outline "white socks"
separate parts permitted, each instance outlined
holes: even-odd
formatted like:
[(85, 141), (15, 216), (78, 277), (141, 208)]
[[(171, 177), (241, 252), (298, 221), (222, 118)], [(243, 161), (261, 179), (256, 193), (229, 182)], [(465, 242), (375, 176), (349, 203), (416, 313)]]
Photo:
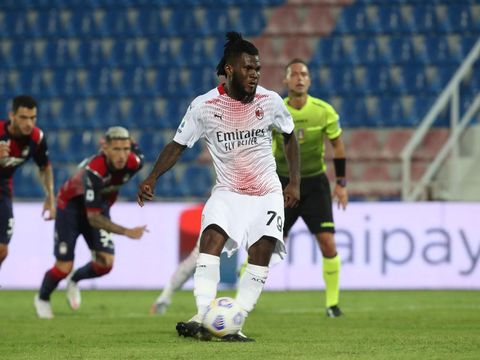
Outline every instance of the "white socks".
[(220, 280), (220, 257), (203, 253), (200, 253), (197, 260), (196, 269), (194, 276), (194, 293), (196, 300), (198, 314), (201, 318), (205, 313), (207, 308), (211, 301), (215, 299), (217, 291), (217, 287)]
[(236, 298), (237, 303), (248, 313), (252, 311), (263, 289), (266, 280), (268, 276), (269, 267), (265, 266), (260, 266), (248, 264), (243, 275), (240, 279), (238, 286), (238, 290)]
[(160, 295), (155, 302), (159, 303), (163, 303), (170, 304), (173, 293), (182, 287), (189, 278), (194, 274), (196, 266), (197, 259), (199, 254), (199, 250), (198, 245), (179, 265)]

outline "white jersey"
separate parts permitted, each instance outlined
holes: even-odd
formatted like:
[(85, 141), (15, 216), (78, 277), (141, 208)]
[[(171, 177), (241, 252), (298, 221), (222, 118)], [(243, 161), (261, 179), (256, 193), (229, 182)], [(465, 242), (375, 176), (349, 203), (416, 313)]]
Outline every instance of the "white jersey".
[(289, 134), (294, 130), (293, 120), (282, 99), (277, 93), (258, 86), (254, 100), (249, 103), (243, 103), (228, 96), (221, 84), (220, 86), (200, 96), (193, 100), (182, 121), (173, 140), (182, 145), (192, 147), (197, 140), (204, 138), (212, 158), (216, 174), (216, 183), (212, 191), (221, 190), (231, 191), (242, 194), (259, 196), (271, 193), (283, 193), (276, 171), (276, 165), (272, 150), (272, 129)]

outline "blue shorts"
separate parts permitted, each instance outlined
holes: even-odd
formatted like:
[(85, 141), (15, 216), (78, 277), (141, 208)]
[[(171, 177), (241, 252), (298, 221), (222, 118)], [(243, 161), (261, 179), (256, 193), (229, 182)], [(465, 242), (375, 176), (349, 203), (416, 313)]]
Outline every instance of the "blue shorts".
[[(83, 202), (73, 199), (67, 205), (65, 209), (57, 209), (55, 224), (54, 253), (57, 260), (64, 261), (73, 261), (74, 257), (74, 252), (77, 238), (82, 234), (90, 250), (114, 254), (114, 244), (112, 238), (112, 234), (102, 229), (101, 230), (94, 228), (89, 224), (85, 208)], [(109, 218), (109, 211), (101, 213), (105, 216)]]
[(0, 195), (0, 243), (5, 244), (9, 244), (11, 238), (13, 233), (13, 229), (14, 221), (12, 206), (12, 199), (8, 197)]

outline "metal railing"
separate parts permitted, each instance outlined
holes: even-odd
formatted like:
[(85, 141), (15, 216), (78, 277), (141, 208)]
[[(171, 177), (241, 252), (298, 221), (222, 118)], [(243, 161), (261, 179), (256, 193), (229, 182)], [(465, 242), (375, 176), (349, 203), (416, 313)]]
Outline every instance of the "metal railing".
[[(477, 94), (472, 103), (460, 120), (460, 84), (474, 64), (476, 60), (480, 57), (480, 38), (472, 48), (466, 58), (421, 122), (419, 126), (409, 141), (401, 152), (402, 166), (402, 199), (405, 201), (413, 201), (418, 200), (420, 196), (424, 191), (440, 168), (443, 162), (450, 153), (452, 157), (452, 166), (458, 164), (458, 146), (459, 137), (480, 108), (480, 94)], [(427, 168), (425, 172), (418, 182), (412, 185), (411, 174), (412, 153), (421, 142), (432, 125), (441, 112), (442, 112), (451, 101), (450, 112), (450, 123), (451, 131), (448, 139), (441, 149)], [(454, 181), (458, 175), (458, 171), (453, 168), (451, 172)], [(479, 76), (479, 74), (474, 74), (474, 76)]]

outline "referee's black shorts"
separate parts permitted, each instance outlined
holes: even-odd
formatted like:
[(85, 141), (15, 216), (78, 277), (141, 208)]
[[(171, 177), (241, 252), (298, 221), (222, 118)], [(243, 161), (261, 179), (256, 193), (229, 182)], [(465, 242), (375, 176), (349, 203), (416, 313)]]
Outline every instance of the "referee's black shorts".
[[(303, 219), (311, 233), (316, 234), (323, 232), (329, 232), (334, 233), (335, 229), (333, 220), (331, 191), (329, 181), (325, 173), (310, 177), (302, 177), (300, 189), (300, 202), (297, 208), (285, 208), (284, 236), (287, 236), (291, 228), (300, 216)], [(285, 177), (279, 176), (283, 189), (288, 184), (289, 179)]]

